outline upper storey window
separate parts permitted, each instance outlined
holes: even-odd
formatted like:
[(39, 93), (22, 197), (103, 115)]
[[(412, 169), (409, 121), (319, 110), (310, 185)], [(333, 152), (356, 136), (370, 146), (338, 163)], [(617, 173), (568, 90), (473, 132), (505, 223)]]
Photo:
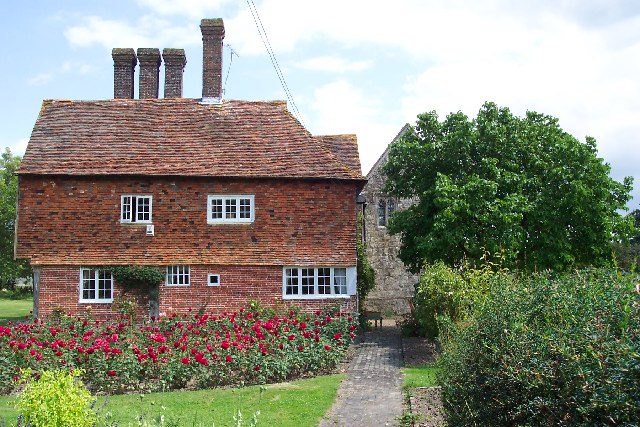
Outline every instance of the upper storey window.
[(208, 223), (250, 223), (254, 221), (254, 195), (209, 195), (207, 206), (208, 210), (207, 219)]
[(121, 223), (152, 223), (152, 195), (121, 195)]

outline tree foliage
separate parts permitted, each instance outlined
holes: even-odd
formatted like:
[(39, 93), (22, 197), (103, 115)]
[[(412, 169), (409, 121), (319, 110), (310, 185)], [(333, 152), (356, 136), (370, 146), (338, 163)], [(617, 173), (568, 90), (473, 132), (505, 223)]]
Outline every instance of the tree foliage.
[(598, 157), (595, 140), (589, 137), (582, 143), (561, 129), (556, 118), (530, 111), (521, 119), (508, 110), (486, 102), (472, 121), (461, 112), (453, 113), (440, 122), (435, 112), (421, 114), (412, 130), (390, 147), (388, 160), (384, 168), (387, 178), (387, 190), (391, 195), (416, 199), (416, 203), (408, 209), (396, 213), (389, 226), (391, 233), (401, 233), (400, 258), (416, 273), (425, 262), (442, 260), (451, 265), (465, 259), (472, 264), (481, 259), (484, 252), (504, 254), (505, 267), (528, 269), (562, 269), (570, 266), (606, 264), (611, 258), (610, 243), (614, 237), (627, 238), (633, 229), (632, 221), (619, 214), (630, 198), (633, 178), (627, 177), (621, 184), (610, 177), (610, 166)]
[(14, 245), (16, 214), (16, 208), (18, 185), (15, 173), (21, 161), (20, 157), (12, 154), (7, 147), (0, 157), (0, 288), (12, 285), (18, 277), (30, 276), (30, 269), (26, 260), (14, 260)]

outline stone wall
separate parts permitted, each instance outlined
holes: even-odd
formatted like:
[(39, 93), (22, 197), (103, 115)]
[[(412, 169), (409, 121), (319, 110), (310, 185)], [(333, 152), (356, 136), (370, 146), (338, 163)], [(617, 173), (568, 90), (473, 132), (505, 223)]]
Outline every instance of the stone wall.
[[(410, 206), (410, 201), (391, 198), (383, 191), (385, 178), (382, 172), (382, 167), (387, 158), (388, 150), (386, 150), (367, 175), (368, 181), (362, 193), (366, 201), (364, 235), (367, 254), (369, 260), (376, 273), (376, 286), (368, 295), (365, 302), (365, 309), (375, 311), (398, 314), (407, 314), (410, 310), (410, 300), (414, 294), (414, 285), (419, 281), (419, 276), (409, 273), (397, 255), (400, 245), (400, 236), (389, 234), (385, 226), (379, 225), (378, 210), (380, 200), (384, 201), (389, 209), (389, 201), (393, 202), (397, 211)], [(394, 140), (398, 139), (405, 131), (406, 125)]]

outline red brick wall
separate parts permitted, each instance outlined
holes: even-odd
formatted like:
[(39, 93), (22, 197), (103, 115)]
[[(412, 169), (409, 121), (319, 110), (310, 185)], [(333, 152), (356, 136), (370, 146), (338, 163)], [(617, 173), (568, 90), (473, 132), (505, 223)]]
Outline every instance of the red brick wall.
[[(40, 276), (39, 297), (37, 310), (39, 318), (46, 318), (55, 310), (60, 310), (66, 314), (86, 316), (90, 314), (94, 319), (103, 319), (117, 315), (111, 304), (95, 303), (79, 303), (80, 293), (80, 266), (46, 266), (41, 268)], [(138, 315), (148, 315), (148, 300), (144, 298), (137, 298), (139, 308)], [(117, 286), (114, 290), (114, 300), (122, 294)]]
[[(347, 299), (297, 300), (282, 300), (282, 266), (249, 266), (235, 267), (216, 265), (190, 265), (191, 286), (160, 286), (160, 316), (191, 311), (195, 313), (201, 310), (210, 314), (219, 314), (237, 310), (246, 306), (249, 300), (259, 300), (265, 306), (284, 306), (295, 305), (307, 311), (315, 310), (324, 306), (340, 303), (343, 311), (348, 312), (356, 311), (355, 296)], [(57, 308), (74, 315), (86, 315), (89, 311), (94, 319), (104, 319), (118, 315), (111, 303), (79, 303), (80, 266), (43, 266), (41, 270), (38, 315), (42, 318), (48, 317)], [(209, 273), (220, 274), (220, 287), (207, 287), (207, 277)], [(139, 297), (140, 315), (147, 315), (148, 300)], [(122, 294), (116, 284), (114, 292), (115, 300)]]
[[(262, 179), (197, 179), (163, 178), (26, 176), (19, 176), (19, 192), (17, 250), (17, 258), (30, 258), (32, 265), (89, 265), (130, 264), (159, 265), (185, 264), (252, 265), (313, 265), (352, 266), (356, 264), (355, 235), (356, 223), (355, 210), (356, 184), (351, 182), (323, 180), (313, 181)], [(250, 224), (207, 224), (207, 198), (209, 194), (255, 194), (255, 221)], [(120, 206), (122, 194), (149, 194), (153, 196), (153, 221), (156, 236), (145, 236), (145, 224), (120, 224)]]

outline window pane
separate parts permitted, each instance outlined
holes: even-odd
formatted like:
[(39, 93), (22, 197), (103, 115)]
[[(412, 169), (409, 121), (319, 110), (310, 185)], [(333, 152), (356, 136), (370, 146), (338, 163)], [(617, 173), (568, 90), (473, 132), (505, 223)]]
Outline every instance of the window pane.
[(385, 226), (386, 224), (386, 201), (382, 199), (380, 199), (378, 203), (378, 225), (381, 226)]
[(318, 293), (325, 295), (331, 294), (330, 268), (318, 268)]
[(96, 299), (96, 292), (95, 279), (93, 275), (93, 270), (85, 269), (82, 272), (82, 299)]
[(286, 295), (299, 295), (298, 280), (298, 268), (287, 268), (285, 271), (285, 278), (286, 284), (285, 291)]
[(302, 288), (302, 294), (304, 295), (315, 294), (314, 285), (314, 268), (304, 268), (301, 270)]
[(395, 201), (394, 199), (388, 199), (387, 204), (387, 217), (390, 219), (395, 211), (396, 210)]
[(124, 196), (126, 197), (122, 197), (121, 216), (121, 220), (124, 221), (130, 221), (131, 219), (131, 197), (129, 196)]
[(336, 294), (347, 295), (347, 285), (346, 268), (334, 268), (334, 293)]
[(222, 199), (212, 199), (211, 202), (211, 218), (214, 219), (222, 219), (223, 217), (223, 203)]
[(98, 299), (112, 299), (112, 279), (111, 272), (106, 270), (98, 270)]
[(237, 200), (235, 199), (226, 199), (225, 202), (225, 218), (228, 219), (235, 219), (236, 217), (236, 204)]
[(136, 216), (137, 221), (151, 221), (150, 211), (151, 197), (137, 197), (137, 218)]
[(240, 218), (243, 219), (250, 219), (251, 217), (251, 200), (249, 199), (240, 199)]

